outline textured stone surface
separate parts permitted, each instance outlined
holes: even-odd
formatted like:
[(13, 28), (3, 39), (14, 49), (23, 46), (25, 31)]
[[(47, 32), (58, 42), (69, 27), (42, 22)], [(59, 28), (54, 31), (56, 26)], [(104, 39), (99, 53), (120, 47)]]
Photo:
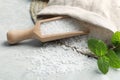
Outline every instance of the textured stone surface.
[[(21, 43), (17, 45), (9, 46), (6, 42), (6, 32), (11, 29), (21, 29), (28, 28), (33, 26), (29, 12), (30, 0), (0, 0), (1, 5), (0, 6), (0, 80), (64, 80), (62, 79), (69, 80), (117, 80), (120, 78), (120, 71), (116, 70), (110, 70), (110, 72), (106, 75), (102, 75), (98, 70), (96, 64), (96, 60), (92, 58), (89, 58), (81, 54), (81, 51), (77, 52), (76, 49), (83, 50), (82, 52), (86, 51), (85, 48), (86, 48), (85, 43), (86, 39), (84, 36), (80, 37), (70, 38), (72, 39), (66, 39), (59, 41), (52, 42), (43, 44), (36, 40), (30, 40), (22, 42)], [(77, 45), (79, 47), (73, 47)]]

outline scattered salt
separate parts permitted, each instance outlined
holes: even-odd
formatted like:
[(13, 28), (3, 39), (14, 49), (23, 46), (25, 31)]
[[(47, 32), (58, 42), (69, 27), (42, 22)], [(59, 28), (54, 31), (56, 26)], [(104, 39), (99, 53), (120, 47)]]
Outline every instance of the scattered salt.
[(52, 34), (61, 33), (71, 32), (75, 31), (79, 31), (83, 28), (81, 26), (80, 28), (80, 23), (78, 22), (79, 21), (71, 18), (63, 18), (65, 19), (61, 19), (57, 20), (44, 23), (40, 25), (40, 28), (42, 35)]

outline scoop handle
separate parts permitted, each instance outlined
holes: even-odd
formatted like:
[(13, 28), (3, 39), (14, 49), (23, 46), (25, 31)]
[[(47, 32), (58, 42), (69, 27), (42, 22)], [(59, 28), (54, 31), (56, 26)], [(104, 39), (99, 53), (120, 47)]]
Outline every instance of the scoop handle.
[(9, 44), (15, 44), (23, 40), (29, 39), (33, 37), (33, 28), (29, 29), (23, 30), (12, 30), (8, 32), (7, 33), (7, 39)]

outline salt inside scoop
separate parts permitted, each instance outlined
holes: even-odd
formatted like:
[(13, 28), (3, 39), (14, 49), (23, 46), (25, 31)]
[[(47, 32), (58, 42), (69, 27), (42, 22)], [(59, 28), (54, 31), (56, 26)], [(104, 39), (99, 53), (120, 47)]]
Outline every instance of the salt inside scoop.
[(47, 22), (41, 24), (40, 27), (40, 31), (42, 35), (47, 35), (56, 34), (63, 33), (72, 32), (79, 31), (83, 30), (83, 28), (80, 24), (78, 20), (71, 18), (63, 18), (65, 19), (61, 19)]

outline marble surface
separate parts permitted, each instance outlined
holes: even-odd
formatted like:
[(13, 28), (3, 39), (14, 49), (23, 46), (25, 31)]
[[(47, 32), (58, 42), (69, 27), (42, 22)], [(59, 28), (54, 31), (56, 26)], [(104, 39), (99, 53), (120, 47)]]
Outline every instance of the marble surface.
[[(106, 75), (101, 74), (98, 70), (97, 67), (96, 60), (92, 58), (89, 58), (76, 52), (74, 49), (74, 47), (66, 47), (65, 45), (61, 45), (61, 42), (65, 42), (66, 43), (70, 42), (71, 44), (68, 45), (70, 45), (73, 43), (69, 41), (72, 41), (70, 40), (64, 41), (64, 40), (60, 42), (52, 42), (44, 44), (41, 44), (39, 41), (35, 40), (31, 40), (25, 41), (17, 45), (13, 45), (13, 46), (8, 45), (6, 41), (7, 41), (6, 36), (6, 32), (11, 29), (20, 29), (29, 28), (33, 26), (33, 21), (32, 23), (31, 17), (29, 12), (30, 2), (32, 0), (0, 0), (0, 80), (119, 80), (120, 78), (120, 71), (118, 70), (110, 69), (108, 74)], [(78, 60), (84, 60), (84, 62), (81, 62), (74, 59), (75, 60), (70, 60), (74, 58), (78, 58)], [(83, 43), (80, 43), (80, 46), (83, 46), (84, 41)], [(80, 40), (84, 39), (84, 37), (81, 37)], [(64, 62), (64, 60), (68, 61), (69, 62)], [(74, 65), (70, 65), (73, 64), (74, 62)], [(58, 66), (55, 65), (57, 64)], [(76, 68), (79, 67), (81, 68)]]

